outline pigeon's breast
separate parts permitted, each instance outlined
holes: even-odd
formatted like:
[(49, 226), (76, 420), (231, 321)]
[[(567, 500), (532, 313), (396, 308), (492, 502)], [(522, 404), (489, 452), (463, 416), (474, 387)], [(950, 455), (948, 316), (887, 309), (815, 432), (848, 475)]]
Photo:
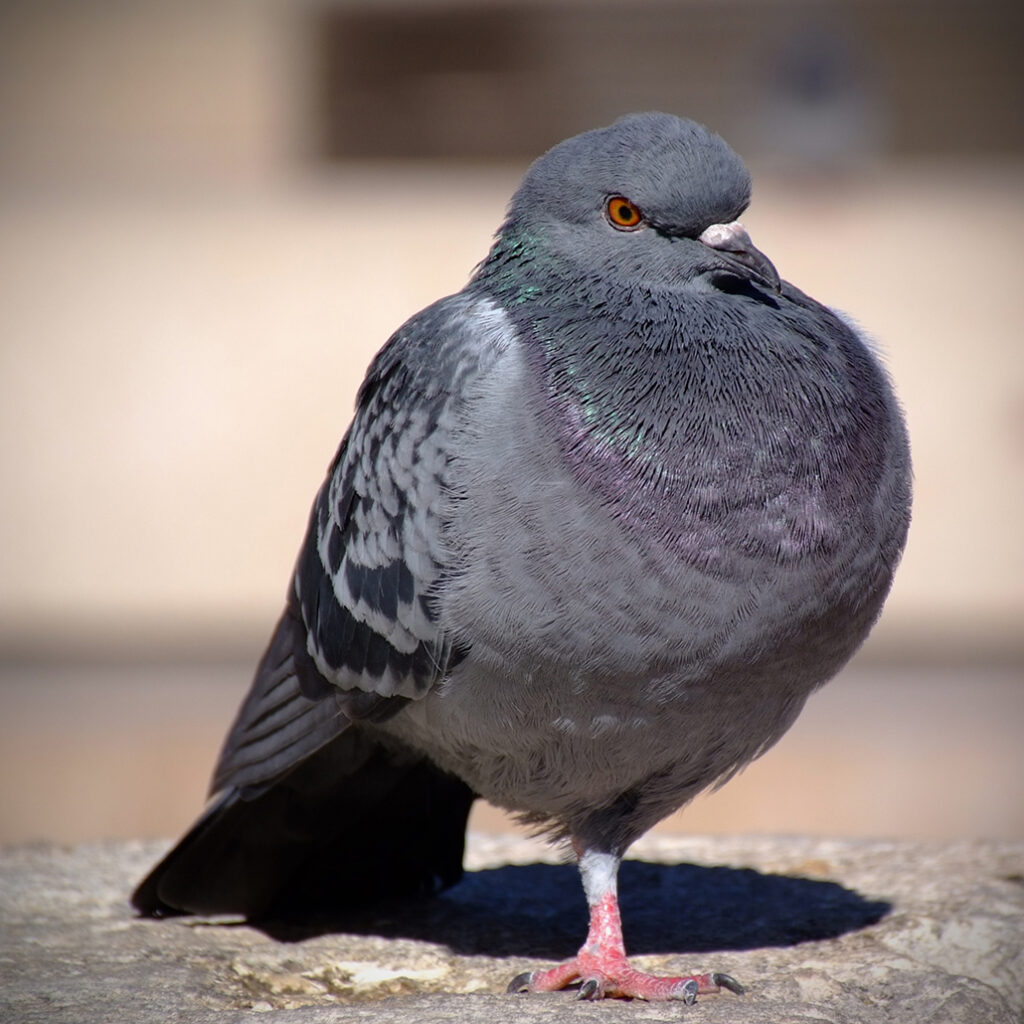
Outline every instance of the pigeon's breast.
[[(764, 501), (739, 500), (730, 484), (748, 460), (763, 459), (762, 478), (787, 467), (777, 481), (785, 517), (800, 500), (791, 463), (781, 456), (723, 443), (721, 430), (707, 434), (699, 474), (686, 478), (687, 462), (675, 454), (660, 477), (607, 444), (596, 444), (559, 405), (510, 322), (500, 359), (462, 395), (448, 475), (451, 484), (444, 509), (449, 569), (435, 595), (437, 623), (466, 655), (449, 678), (387, 725), (498, 803), (571, 822), (583, 805), (598, 806), (634, 789), (648, 808), (633, 815), (645, 827), (711, 781), (748, 762), (785, 730), (808, 693), (835, 672), (867, 632), (888, 586), (906, 524), (883, 528), (881, 511), (863, 514), (845, 537), (812, 556), (776, 555), (744, 520), (765, 523)], [(670, 444), (655, 454), (685, 443), (686, 416), (663, 431)], [(854, 503), (860, 508), (880, 505), (882, 488), (876, 484)], [(709, 491), (687, 507), (683, 481), (697, 487), (703, 478)], [(814, 498), (813, 478), (796, 477)]]
[(764, 635), (830, 616), (840, 606), (869, 603), (886, 590), (906, 532), (906, 442), (890, 421), (897, 417), (884, 378), (853, 334), (829, 345), (808, 337), (782, 354), (774, 338), (729, 352), (718, 337), (705, 347), (691, 337), (689, 350), (663, 345), (613, 353), (591, 346), (584, 360), (560, 358), (554, 370), (509, 322), (510, 343), (500, 366), (477, 382), (464, 407), (465, 440), (450, 470), (456, 486), (450, 515), (454, 570), (440, 596), (443, 623), (464, 643), (526, 666), (538, 655), (575, 665), (582, 661), (613, 672), (640, 665), (705, 663), (713, 651), (725, 658), (762, 644)]
[(622, 324), (611, 343), (536, 346), (530, 351), (547, 396), (541, 414), (574, 480), (600, 500), (638, 544), (666, 548), (689, 565), (722, 579), (745, 577), (756, 562), (772, 573), (786, 566), (828, 565), (852, 546), (873, 546), (879, 526), (892, 526), (894, 538), (905, 530), (905, 511), (886, 524), (885, 490), (905, 488), (908, 469), (904, 434), (886, 377), (860, 338), (832, 313), (813, 303), (784, 302), (770, 315), (748, 302), (747, 318), (708, 299), (641, 330)]

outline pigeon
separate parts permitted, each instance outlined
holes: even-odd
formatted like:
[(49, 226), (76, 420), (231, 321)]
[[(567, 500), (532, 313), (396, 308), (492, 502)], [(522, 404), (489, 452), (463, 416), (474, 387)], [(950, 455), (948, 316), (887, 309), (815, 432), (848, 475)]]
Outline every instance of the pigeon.
[(220, 754), (206, 811), (132, 894), (142, 915), (236, 913), (257, 920), (347, 913), (426, 897), (460, 880), (469, 806), (482, 796), (574, 852), (590, 912), (589, 933), (575, 958), (513, 978), (510, 992), (577, 988), (581, 998), (694, 999), (699, 994), (743, 987), (721, 971), (667, 978), (635, 970), (624, 949), (617, 891), (618, 863), (634, 840), (708, 787), (719, 786), (772, 746), (793, 723), (807, 698), (849, 659), (879, 616), (905, 542), (911, 505), (910, 456), (904, 421), (884, 368), (852, 322), (784, 281), (738, 220), (750, 201), (751, 179), (742, 161), (721, 138), (696, 122), (645, 112), (563, 141), (531, 164), (488, 253), (465, 288), (414, 315), (375, 356), (357, 396), (355, 415), (315, 500), (280, 620)]

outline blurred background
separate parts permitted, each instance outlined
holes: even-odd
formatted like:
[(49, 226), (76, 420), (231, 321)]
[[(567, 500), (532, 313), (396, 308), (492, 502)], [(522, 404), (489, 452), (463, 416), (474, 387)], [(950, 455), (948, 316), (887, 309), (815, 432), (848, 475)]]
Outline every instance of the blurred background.
[[(0, 8), (0, 842), (175, 835), (200, 809), (217, 749), (279, 610), (311, 500), (349, 419), (354, 393), (370, 357), (404, 319), (437, 297), (460, 289), (487, 246), (527, 162), (560, 139), (633, 110), (662, 109), (707, 122), (746, 158), (755, 176), (754, 201), (744, 223), (786, 279), (855, 317), (878, 342), (907, 412), (915, 452), (916, 508), (910, 543), (882, 622), (852, 666), (817, 696), (781, 744), (724, 789), (660, 826), (672, 830), (1024, 839), (1024, 360), (1022, 356), (1024, 197), (1024, 6), (996, 0), (644, 0), (612, 2), (178, 0), (165, 2), (6, 0)], [(482, 807), (473, 820), (479, 829), (510, 828), (504, 816)]]

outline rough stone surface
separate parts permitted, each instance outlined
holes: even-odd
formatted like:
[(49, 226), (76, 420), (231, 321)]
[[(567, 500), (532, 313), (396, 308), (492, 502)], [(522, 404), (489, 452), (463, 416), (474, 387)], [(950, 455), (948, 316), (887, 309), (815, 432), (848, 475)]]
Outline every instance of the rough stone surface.
[(226, 919), (137, 920), (127, 903), (129, 889), (165, 848), (159, 843), (19, 846), (0, 851), (0, 1020), (16, 1022), (143, 1021), (234, 1021), (272, 1010), (278, 1022), (354, 1021), (438, 1022), (675, 1021), (685, 1017), (711, 1024), (892, 1024), (1010, 1024), (1024, 1020), (1024, 845), (995, 843), (923, 844), (773, 838), (701, 839), (647, 837), (623, 866), (622, 889), (627, 946), (644, 967), (664, 973), (714, 969), (730, 972), (747, 985), (747, 995), (702, 996), (697, 1005), (577, 1002), (572, 993), (506, 996), (504, 986), (518, 972), (571, 955), (582, 940), (586, 916), (574, 868), (534, 841), (473, 836), (466, 863), (473, 869), (459, 886), (429, 904), (349, 920), (261, 930)]

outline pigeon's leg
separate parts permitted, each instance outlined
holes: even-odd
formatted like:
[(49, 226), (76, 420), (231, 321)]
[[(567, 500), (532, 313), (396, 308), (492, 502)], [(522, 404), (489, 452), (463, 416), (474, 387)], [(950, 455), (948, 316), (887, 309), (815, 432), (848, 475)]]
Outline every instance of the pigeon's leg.
[(612, 854), (585, 850), (579, 857), (579, 864), (590, 911), (590, 925), (587, 939), (575, 958), (546, 971), (529, 972), (518, 976), (509, 986), (509, 992), (558, 990), (578, 981), (580, 998), (597, 999), (607, 996), (661, 1000), (680, 1000), (691, 1004), (698, 995), (717, 992), (724, 988), (742, 994), (742, 986), (727, 974), (712, 972), (692, 976), (664, 977), (647, 974), (632, 967), (625, 954), (617, 892), (617, 875), (620, 858)]

